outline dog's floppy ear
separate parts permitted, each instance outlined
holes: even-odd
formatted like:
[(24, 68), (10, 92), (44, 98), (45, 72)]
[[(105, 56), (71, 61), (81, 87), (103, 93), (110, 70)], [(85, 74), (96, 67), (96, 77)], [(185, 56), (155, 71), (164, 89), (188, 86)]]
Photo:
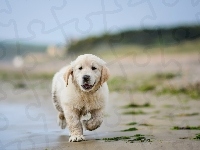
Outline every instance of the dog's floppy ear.
[(66, 83), (66, 87), (68, 85), (68, 81), (70, 74), (72, 75), (73, 74), (73, 70), (70, 64), (66, 69), (66, 72), (64, 74), (64, 76), (63, 76)]
[(100, 85), (101, 85), (108, 80), (109, 76), (110, 72), (109, 74), (109, 69), (105, 66), (103, 66), (102, 69), (101, 74)]

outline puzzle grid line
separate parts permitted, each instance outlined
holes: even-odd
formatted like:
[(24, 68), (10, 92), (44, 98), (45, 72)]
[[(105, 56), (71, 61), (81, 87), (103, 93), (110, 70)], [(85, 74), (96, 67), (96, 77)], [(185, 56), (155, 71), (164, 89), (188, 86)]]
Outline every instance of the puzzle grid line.
[[(27, 25), (27, 29), (30, 34), (30, 37), (20, 37), (19, 34), (17, 23), (14, 19), (10, 19), (6, 22), (2, 22), (0, 19), (0, 27), (9, 27), (13, 28), (14, 34), (14, 38), (9, 40), (13, 40), (18, 39), (22, 41), (30, 41), (34, 40), (38, 35), (34, 32), (33, 25), (38, 24), (41, 26), (41, 34), (48, 34), (56, 31), (60, 31), (63, 38), (69, 40), (69, 38), (64, 27), (71, 23), (75, 23), (75, 29), (81, 34), (85, 34), (90, 33), (93, 27), (93, 23), (91, 17), (94, 16), (102, 15), (103, 17), (104, 30), (108, 32), (113, 30), (122, 30), (116, 25), (112, 27), (108, 28), (106, 19), (107, 15), (109, 15), (123, 11), (123, 6), (120, 5), (119, 1), (114, 0), (115, 6), (116, 4), (116, 9), (111, 11), (107, 11), (105, 5), (104, 0), (101, 1), (102, 10), (90, 13), (86, 15), (85, 20), (88, 22), (89, 26), (86, 30), (82, 30), (79, 26), (79, 22), (78, 18), (74, 18), (67, 20), (61, 21), (58, 16), (56, 12), (65, 8), (68, 4), (67, 0), (63, 0), (61, 6), (52, 6), (50, 9), (52, 16), (56, 23), (56, 26), (52, 28), (47, 30), (45, 27), (45, 23), (41, 20), (37, 19), (30, 20), (30, 21)], [(41, 118), (43, 120), (44, 132), (48, 132), (47, 124), (46, 119), (44, 113), (40, 113), (36, 116), (32, 116), (29, 112), (33, 107), (41, 109), (41, 101), (40, 96), (34, 88), (28, 87), (32, 92), (33, 96), (35, 99), (35, 103), (31, 103), (25, 107), (25, 111), (27, 118), (33, 121), (37, 121)], [(153, 21), (157, 19), (156, 13), (152, 4), (150, 0), (138, 0), (134, 1), (130, 0), (127, 3), (127, 7), (133, 8), (139, 5), (147, 4), (151, 13), (144, 16), (140, 23), (142, 27), (145, 27), (145, 20), (151, 20)], [(177, 72), (182, 72), (182, 67), (180, 63), (174, 59), (166, 60), (165, 56), (164, 49), (161, 49), (161, 54), (162, 52), (161, 58), (163, 69), (172, 63), (177, 66)], [(112, 52), (116, 58), (113, 62), (108, 62), (108, 66), (110, 64), (117, 63), (122, 72), (123, 76), (127, 78), (126, 72), (120, 60), (124, 58), (119, 58), (117, 53), (112, 45), (111, 41), (109, 44)], [(12, 7), (9, 1), (5, 0), (4, 2), (7, 8), (0, 8), (0, 15), (8, 15), (12, 14)], [(9, 125), (9, 121), (5, 114), (0, 113), (0, 120), (5, 122), (5, 125), (2, 127), (0, 127), (0, 131), (6, 130)], [(144, 67), (150, 63), (151, 58), (147, 53), (147, 61), (142, 64), (137, 62), (135, 55), (133, 55), (133, 64), (140, 67)], [(0, 148), (3, 149), (16, 142), (20, 150), (22, 141), (18, 140), (12, 141), (8, 143), (2, 143), (0, 140)], [(31, 81), (27, 75), (27, 71), (37, 67), (37, 59), (33, 57), (36, 62), (32, 68), (27, 68), (23, 71), (23, 75), (26, 82)], [(0, 102), (6, 100), (8, 94), (3, 89), (4, 85), (0, 85)], [(170, 1), (166, 0), (162, 0), (162, 3), (167, 7), (172, 7), (178, 4), (179, 0)], [(0, 43), (0, 48), (1, 54), (0, 59), (6, 56), (6, 50)], [(191, 0), (192, 7), (197, 7), (200, 1), (198, 0)], [(198, 23), (200, 23), (200, 10), (195, 16)], [(45, 139), (48, 148), (49, 141), (48, 136)], [(32, 143), (34, 149), (35, 145), (31, 138), (27, 139)], [(20, 54), (20, 47), (17, 45), (19, 54)], [(22, 94), (14, 91), (13, 95), (14, 94)], [(10, 81), (10, 84), (13, 85), (14, 81)], [(199, 63), (200, 61), (200, 52), (199, 54)], [(133, 96), (130, 92), (130, 98)], [(161, 42), (163, 37), (160, 37)], [(169, 81), (169, 85), (174, 86), (170, 83)], [(109, 126), (109, 123), (106, 124)], [(7, 41), (9, 39), (4, 40)], [(181, 106), (181, 99), (180, 104)], [(145, 147), (142, 148), (145, 149)], [(148, 98), (147, 99), (148, 102)]]

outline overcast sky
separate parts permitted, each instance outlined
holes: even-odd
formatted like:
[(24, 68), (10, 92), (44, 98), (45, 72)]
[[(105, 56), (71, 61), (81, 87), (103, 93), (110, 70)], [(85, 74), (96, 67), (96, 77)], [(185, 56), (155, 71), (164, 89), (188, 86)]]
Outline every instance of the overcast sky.
[(133, 29), (148, 27), (168, 27), (180, 25), (200, 24), (200, 0), (78, 0), (80, 1), (74, 0), (69, 1), (63, 0), (5, 0), (1, 0), (0, 9), (0, 41), (19, 40), (26, 42), (53, 43), (65, 43), (66, 40), (72, 38), (77, 39), (91, 35), (97, 35), (106, 32), (117, 32), (128, 28)]

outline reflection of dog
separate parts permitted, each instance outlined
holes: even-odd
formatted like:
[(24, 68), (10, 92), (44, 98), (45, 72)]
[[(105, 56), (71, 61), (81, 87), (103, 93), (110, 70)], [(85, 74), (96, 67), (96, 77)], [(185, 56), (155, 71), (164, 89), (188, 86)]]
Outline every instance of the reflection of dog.
[(83, 120), (83, 124), (86, 129), (91, 131), (97, 129), (101, 124), (103, 120), (103, 115), (105, 104), (105, 102), (108, 98), (108, 87), (106, 82), (109, 76), (108, 68), (105, 66), (105, 62), (96, 56), (90, 54), (86, 54), (80, 56), (68, 66), (65, 67), (55, 74), (54, 79), (53, 77), (52, 92), (53, 102), (56, 108), (59, 112), (58, 118), (60, 127), (63, 129), (67, 126), (69, 129), (71, 137), (69, 139), (70, 142), (80, 141), (84, 140), (82, 124), (80, 120), (82, 116), (90, 113), (92, 117), (88, 120)]

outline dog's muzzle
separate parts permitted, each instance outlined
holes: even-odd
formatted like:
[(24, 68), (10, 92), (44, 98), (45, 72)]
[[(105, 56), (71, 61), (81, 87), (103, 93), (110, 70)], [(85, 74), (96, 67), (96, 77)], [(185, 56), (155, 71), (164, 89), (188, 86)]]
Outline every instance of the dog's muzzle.
[(90, 83), (90, 76), (88, 75), (84, 75), (83, 78), (83, 84), (81, 85), (85, 90), (89, 90), (93, 87), (95, 83), (92, 85)]

